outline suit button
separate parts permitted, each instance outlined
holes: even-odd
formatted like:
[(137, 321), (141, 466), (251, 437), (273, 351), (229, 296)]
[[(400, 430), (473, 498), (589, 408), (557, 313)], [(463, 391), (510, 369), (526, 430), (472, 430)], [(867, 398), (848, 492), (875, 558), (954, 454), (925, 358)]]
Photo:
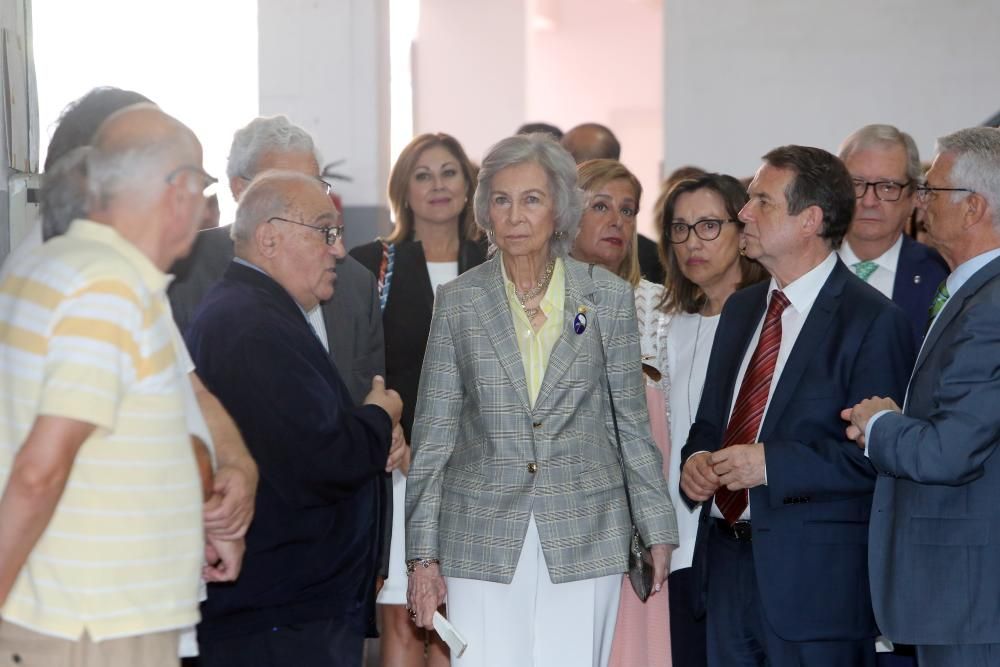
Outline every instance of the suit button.
[(533, 474), (537, 472), (538, 466), (536, 462), (531, 462), (527, 464), (527, 469), (529, 473)]
[(542, 422), (538, 421), (534, 421), (532, 425), (533, 428), (539, 428), (542, 426)]

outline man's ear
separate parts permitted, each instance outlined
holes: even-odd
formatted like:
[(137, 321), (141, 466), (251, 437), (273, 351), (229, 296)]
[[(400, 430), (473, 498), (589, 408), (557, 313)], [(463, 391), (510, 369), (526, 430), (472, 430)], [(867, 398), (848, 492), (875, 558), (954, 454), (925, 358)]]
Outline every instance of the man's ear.
[(239, 176), (236, 176), (229, 179), (229, 188), (235, 202), (238, 202), (243, 192), (249, 184), (247, 180)]
[(275, 225), (265, 222), (258, 224), (254, 231), (254, 244), (259, 254), (263, 257), (271, 259), (277, 254), (281, 241), (281, 236), (278, 229)]
[(822, 232), (823, 222), (823, 210), (817, 205), (810, 205), (800, 213), (800, 222), (803, 235), (807, 237), (820, 236)]
[(992, 217), (989, 204), (985, 198), (980, 194), (975, 192), (970, 194), (961, 202), (963, 215), (963, 229), (968, 229), (982, 223), (992, 225)]

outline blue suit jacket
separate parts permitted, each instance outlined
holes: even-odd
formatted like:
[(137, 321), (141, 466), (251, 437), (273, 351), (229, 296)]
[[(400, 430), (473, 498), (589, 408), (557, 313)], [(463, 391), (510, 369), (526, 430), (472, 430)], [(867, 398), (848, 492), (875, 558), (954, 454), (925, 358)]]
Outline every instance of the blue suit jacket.
[(929, 309), (938, 285), (949, 275), (949, 269), (937, 251), (904, 235), (897, 265), (891, 300), (903, 309), (912, 325), (915, 345), (918, 349), (926, 329), (929, 316)]
[(868, 454), (879, 473), (871, 518), (870, 561), (873, 604), (880, 627), (892, 640), (915, 644), (1000, 643), (1000, 458), (995, 458), (1000, 437), (1000, 263), (998, 258), (979, 270), (950, 299), (930, 332), (915, 366), (903, 414), (893, 413), (880, 416), (871, 429)]
[[(759, 440), (764, 443), (768, 484), (750, 489), (754, 561), (760, 597), (767, 621), (779, 636), (790, 641), (873, 638), (876, 632), (867, 582), (867, 533), (875, 470), (859, 448), (847, 438), (840, 410), (874, 394), (902, 397), (914, 356), (909, 325), (903, 312), (873, 288), (861, 281), (839, 261), (820, 291), (790, 353), (765, 414)], [(698, 413), (682, 455), (682, 462), (697, 451), (714, 451), (721, 447), (741, 363), (766, 309), (768, 283), (761, 283), (731, 295), (723, 310), (707, 371), (707, 378)], [(703, 591), (711, 572), (706, 572), (707, 542), (710, 503), (704, 503), (692, 567)]]

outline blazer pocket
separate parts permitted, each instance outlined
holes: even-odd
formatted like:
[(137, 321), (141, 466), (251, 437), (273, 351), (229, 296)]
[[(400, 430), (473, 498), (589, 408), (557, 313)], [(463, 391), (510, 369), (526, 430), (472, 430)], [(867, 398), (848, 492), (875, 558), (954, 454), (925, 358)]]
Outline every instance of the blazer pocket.
[(577, 476), (577, 487), (579, 492), (586, 496), (615, 492), (623, 489), (622, 475), (618, 462), (611, 464), (607, 464), (586, 469)]
[(806, 521), (803, 525), (805, 532), (806, 541), (811, 544), (841, 545), (845, 544), (856, 545), (866, 545), (868, 541), (868, 522), (830, 521)]
[(960, 518), (925, 518), (913, 517), (909, 519), (908, 532), (909, 542), (916, 545), (952, 546), (984, 546), (990, 543), (990, 528), (989, 521), (982, 519)]

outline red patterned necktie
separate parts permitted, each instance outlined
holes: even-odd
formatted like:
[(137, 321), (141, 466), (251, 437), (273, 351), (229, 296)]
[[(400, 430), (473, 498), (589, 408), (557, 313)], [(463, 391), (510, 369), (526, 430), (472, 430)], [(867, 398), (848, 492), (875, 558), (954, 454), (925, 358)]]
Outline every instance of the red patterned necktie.
[[(780, 290), (773, 290), (758, 343), (747, 368), (724, 437), (723, 448), (736, 444), (746, 444), (755, 442), (767, 401), (781, 342), (781, 315), (790, 302)], [(715, 501), (726, 520), (731, 524), (735, 523), (748, 505), (749, 495), (747, 489), (731, 491), (722, 486), (715, 494)]]

